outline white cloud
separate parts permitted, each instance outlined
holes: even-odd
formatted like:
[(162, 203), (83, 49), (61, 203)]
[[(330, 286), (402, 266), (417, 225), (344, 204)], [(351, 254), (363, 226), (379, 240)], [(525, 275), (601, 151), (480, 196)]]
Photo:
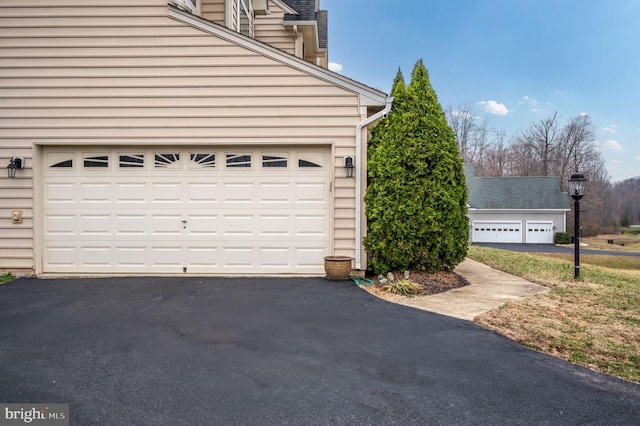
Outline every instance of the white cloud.
[(590, 114), (586, 112), (583, 112), (579, 114), (581, 115), (579, 116), (584, 117), (589, 116)]
[(510, 111), (505, 105), (494, 100), (487, 101), (482, 101), (477, 104), (485, 106), (485, 111), (491, 114), (496, 115), (507, 115)]
[(622, 145), (620, 143), (615, 140), (608, 140), (605, 142), (605, 146), (610, 149), (616, 151), (624, 151), (624, 149)]
[(535, 107), (536, 106), (538, 105), (538, 101), (535, 99), (525, 95), (518, 103), (521, 104), (527, 104)]
[(614, 134), (617, 133), (617, 126), (616, 124), (612, 124), (610, 125), (605, 127), (601, 129), (604, 133)]
[(639, 161), (640, 161), (640, 156), (636, 156), (635, 159)]
[(343, 65), (338, 63), (333, 62), (329, 62), (328, 69), (329, 67), (329, 70), (339, 73), (343, 70)]

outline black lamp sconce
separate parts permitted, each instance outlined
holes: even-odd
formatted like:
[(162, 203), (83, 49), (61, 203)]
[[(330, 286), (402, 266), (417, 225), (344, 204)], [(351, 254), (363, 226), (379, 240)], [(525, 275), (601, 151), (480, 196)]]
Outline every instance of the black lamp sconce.
[(348, 157), (344, 157), (344, 166), (346, 174), (346, 177), (350, 178), (354, 177), (354, 171), (355, 167), (354, 158), (350, 156), (346, 156)]
[(8, 178), (13, 179), (16, 177), (16, 170), (24, 168), (25, 164), (24, 158), (22, 157), (12, 157), (10, 160), (9, 164), (7, 167)]

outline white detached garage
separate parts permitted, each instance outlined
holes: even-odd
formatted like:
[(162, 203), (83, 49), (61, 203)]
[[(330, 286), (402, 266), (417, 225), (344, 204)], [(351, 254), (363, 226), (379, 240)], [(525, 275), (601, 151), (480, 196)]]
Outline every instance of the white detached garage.
[[(275, 48), (224, 25), (224, 13), (216, 24), (213, 19), (228, 1), (210, 1), (197, 8), (198, 14), (178, 9), (163, 0), (133, 0), (124, 7), (120, 0), (106, 0), (99, 2), (13, 0), (0, 5), (1, 56), (0, 109), (0, 162), (20, 155), (27, 165), (16, 173), (16, 179), (2, 178), (0, 185), (0, 268), (23, 269), (38, 273), (91, 274), (323, 274), (324, 255), (352, 256), (355, 268), (367, 267), (361, 242), (364, 216), (361, 198), (366, 180), (366, 140), (368, 129), (389, 105), (386, 94), (295, 56), (299, 52), (322, 54), (326, 46), (304, 47), (306, 40), (282, 29), (272, 32), (281, 48)], [(294, 15), (293, 3), (313, 7), (313, 3), (269, 1), (271, 13), (264, 28)], [(356, 177), (347, 177), (344, 167), (345, 157), (355, 158)], [(12, 211), (22, 212), (22, 222), (11, 221)], [(256, 17), (253, 34), (263, 34)], [(282, 48), (290, 40), (292, 55)]]
[(566, 232), (566, 212), (570, 210), (568, 195), (561, 191), (558, 177), (476, 177), (474, 165), (465, 163), (465, 174), (468, 190), (468, 211), (471, 241), (478, 243), (508, 243), (553, 244), (555, 232)]

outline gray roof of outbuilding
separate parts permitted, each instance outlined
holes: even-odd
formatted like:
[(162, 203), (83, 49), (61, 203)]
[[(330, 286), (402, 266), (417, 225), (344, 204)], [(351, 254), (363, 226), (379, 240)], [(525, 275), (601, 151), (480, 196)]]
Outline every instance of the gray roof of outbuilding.
[(559, 177), (475, 177), (475, 167), (471, 164), (465, 164), (465, 174), (468, 190), (468, 204), (470, 208), (492, 210), (510, 209), (519, 210), (569, 210), (570, 206), (567, 192), (561, 192)]

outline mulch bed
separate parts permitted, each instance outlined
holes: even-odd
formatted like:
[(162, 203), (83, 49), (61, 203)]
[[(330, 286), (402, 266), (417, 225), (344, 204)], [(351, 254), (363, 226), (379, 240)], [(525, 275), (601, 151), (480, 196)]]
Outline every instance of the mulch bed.
[[(427, 295), (440, 293), (469, 285), (469, 282), (465, 280), (462, 276), (450, 271), (442, 271), (437, 273), (415, 272), (410, 272), (409, 280), (418, 284), (422, 287), (422, 295)], [(404, 271), (391, 271), (397, 280), (404, 279)], [(373, 280), (376, 288), (376, 290), (383, 291), (380, 283), (377, 277), (368, 277)]]

